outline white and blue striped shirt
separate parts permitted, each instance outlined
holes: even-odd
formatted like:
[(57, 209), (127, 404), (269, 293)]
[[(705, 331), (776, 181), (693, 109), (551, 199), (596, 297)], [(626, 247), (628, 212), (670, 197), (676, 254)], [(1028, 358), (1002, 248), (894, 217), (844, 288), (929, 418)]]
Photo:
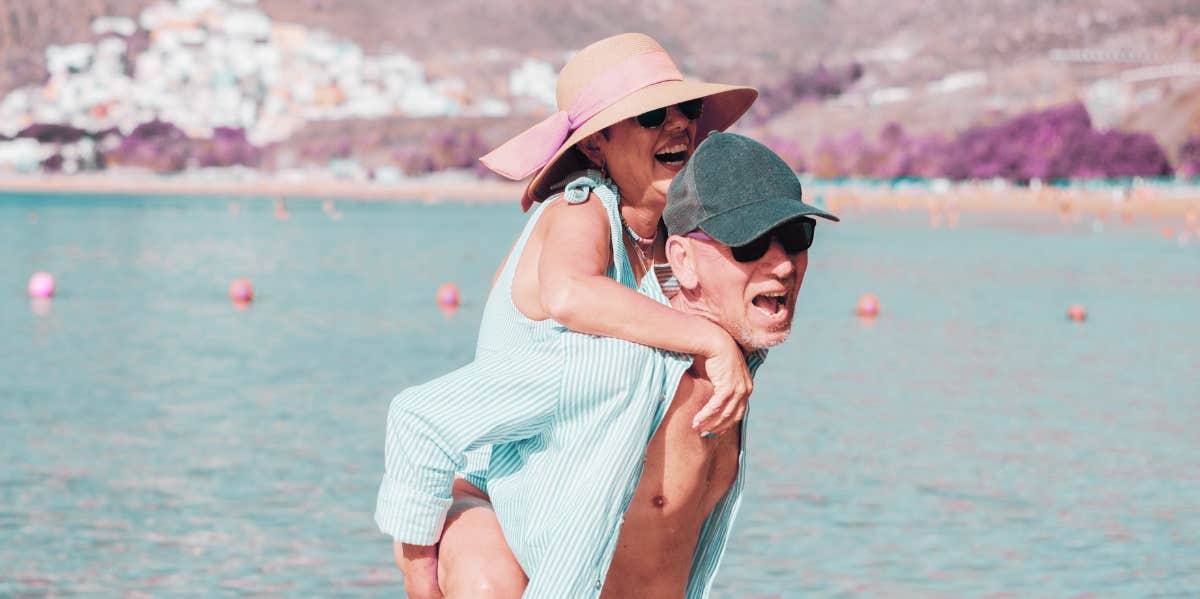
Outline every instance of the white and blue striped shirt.
[[(556, 599), (598, 597), (614, 552), (624, 514), (639, 481), (646, 447), (691, 361), (690, 357), (616, 339), (575, 333), (550, 320), (533, 321), (523, 316), (511, 302), (511, 283), (520, 254), (541, 213), (554, 198), (535, 209), (501, 273), (484, 310), (476, 360), (463, 368), (398, 394), (389, 410), (385, 448), (386, 469), (378, 496), (375, 518), (381, 530), (401, 542), (430, 545), (439, 539), (451, 501), (450, 489), (457, 471), (489, 494), (509, 546), (530, 579), (524, 597)], [(730, 490), (705, 521), (694, 556), (687, 598), (707, 597), (739, 505), (745, 470), (746, 424), (743, 419), (738, 474)], [(623, 247), (617, 195), (610, 182), (592, 172), (567, 186), (566, 201), (584, 201), (592, 191), (605, 204), (612, 233), (613, 261), (607, 273), (611, 278), (661, 302), (668, 302), (652, 272), (637, 285)], [(766, 352), (756, 352), (747, 359), (752, 372), (761, 364)]]

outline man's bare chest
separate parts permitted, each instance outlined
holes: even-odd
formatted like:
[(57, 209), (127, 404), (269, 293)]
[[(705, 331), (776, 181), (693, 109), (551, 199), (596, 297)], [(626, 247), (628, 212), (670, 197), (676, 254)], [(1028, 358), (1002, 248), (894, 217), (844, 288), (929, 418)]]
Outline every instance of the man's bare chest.
[(685, 377), (677, 394), (648, 446), (643, 471), (633, 498), (626, 512), (617, 548), (602, 597), (651, 597), (680, 596), (687, 584), (688, 575), (702, 527), (715, 506), (729, 490), (736, 477), (738, 468), (740, 436), (736, 429), (710, 439), (704, 439), (691, 426), (692, 418), (711, 394), (711, 387), (704, 381), (698, 381)]
[(677, 524), (694, 523), (699, 526), (729, 489), (737, 475), (740, 435), (737, 427), (714, 438), (703, 438), (691, 426), (692, 418), (707, 398), (707, 387), (701, 386), (688, 397), (677, 397), (668, 411), (648, 446), (642, 476), (627, 516), (636, 510), (643, 516)]

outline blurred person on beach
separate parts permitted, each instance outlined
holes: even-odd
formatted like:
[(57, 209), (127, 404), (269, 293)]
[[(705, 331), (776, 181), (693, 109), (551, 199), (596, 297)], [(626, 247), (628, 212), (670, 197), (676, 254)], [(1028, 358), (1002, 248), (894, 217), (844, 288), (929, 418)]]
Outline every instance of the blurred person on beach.
[[(447, 551), (442, 533), (448, 514), (485, 509), (505, 553), (499, 526), (504, 523), (508, 542), (529, 577), (527, 596), (577, 596), (585, 588), (598, 594), (615, 546), (622, 514), (636, 486), (641, 461), (662, 400), (672, 396), (693, 355), (702, 360), (712, 387), (708, 403), (692, 418), (695, 438), (716, 438), (741, 420), (752, 383), (742, 345), (708, 316), (671, 309), (659, 277), (674, 289), (665, 261), (666, 243), (660, 229), (667, 188), (705, 135), (728, 127), (754, 102), (755, 90), (684, 79), (662, 48), (647, 35), (627, 34), (596, 42), (571, 59), (560, 74), (558, 92), (560, 111), (481, 159), (492, 169), (517, 180), (535, 173), (522, 199), (523, 208), (540, 202), (495, 280), (482, 321), (476, 360), (463, 368), (397, 395), (389, 412), (385, 472), (375, 513), (380, 529), (394, 537), (397, 562), (413, 597), (438, 597), (438, 540)], [(728, 528), (723, 523), (714, 527), (712, 543)], [(699, 562), (711, 573), (717, 562), (709, 557)]]

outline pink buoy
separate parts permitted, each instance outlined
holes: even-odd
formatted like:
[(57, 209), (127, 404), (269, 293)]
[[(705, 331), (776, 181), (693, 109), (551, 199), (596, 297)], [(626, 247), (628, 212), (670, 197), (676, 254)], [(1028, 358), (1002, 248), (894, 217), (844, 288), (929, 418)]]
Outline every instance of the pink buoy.
[(1086, 309), (1080, 305), (1076, 304), (1069, 307), (1068, 312), (1068, 316), (1072, 321), (1079, 322), (1085, 321), (1087, 317)]
[(873, 294), (868, 293), (861, 296), (858, 301), (857, 308), (857, 312), (858, 316), (866, 318), (873, 318), (878, 315), (880, 308), (879, 299)]
[(458, 288), (452, 283), (444, 283), (437, 289), (436, 300), (438, 305), (444, 308), (454, 308), (460, 305), (460, 296)]
[(29, 279), (27, 290), (30, 297), (35, 298), (50, 298), (54, 295), (55, 289), (55, 280), (51, 274), (44, 272), (36, 272)]
[(233, 281), (229, 290), (229, 296), (232, 301), (236, 303), (243, 304), (248, 303), (253, 300), (254, 291), (251, 282), (244, 278), (240, 278)]

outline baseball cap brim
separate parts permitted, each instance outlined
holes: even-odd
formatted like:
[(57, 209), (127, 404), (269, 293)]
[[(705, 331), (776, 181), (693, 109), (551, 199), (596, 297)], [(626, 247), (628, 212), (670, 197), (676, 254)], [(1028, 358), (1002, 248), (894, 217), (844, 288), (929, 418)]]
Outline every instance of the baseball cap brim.
[(783, 223), (804, 216), (816, 216), (836, 222), (840, 220), (837, 216), (792, 198), (769, 198), (756, 202), (743, 205), (721, 213), (710, 216), (699, 223), (699, 228), (716, 240), (728, 246), (740, 246), (745, 245)]

